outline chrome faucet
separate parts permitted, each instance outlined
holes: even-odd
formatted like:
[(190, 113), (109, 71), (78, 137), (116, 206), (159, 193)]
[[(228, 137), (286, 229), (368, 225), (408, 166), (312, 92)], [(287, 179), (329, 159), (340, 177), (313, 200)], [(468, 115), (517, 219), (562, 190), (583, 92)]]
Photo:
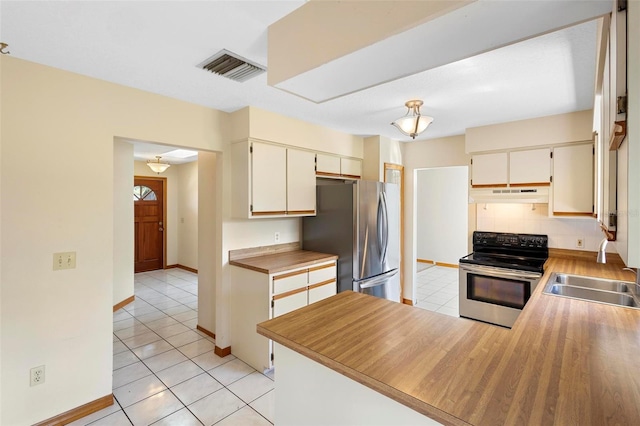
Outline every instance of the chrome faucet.
[(640, 296), (640, 276), (638, 273), (638, 271), (631, 268), (626, 267), (622, 269), (633, 272), (636, 276), (635, 285), (635, 291), (636, 295)]
[(605, 264), (606, 262), (606, 254), (605, 250), (608, 243), (608, 239), (606, 236), (601, 242), (599, 246), (597, 257), (597, 263), (600, 263)]

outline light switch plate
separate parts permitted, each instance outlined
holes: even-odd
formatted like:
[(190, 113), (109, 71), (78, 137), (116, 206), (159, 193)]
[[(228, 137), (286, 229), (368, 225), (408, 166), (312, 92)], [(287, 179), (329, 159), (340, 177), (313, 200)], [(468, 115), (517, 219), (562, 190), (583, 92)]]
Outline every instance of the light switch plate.
[(76, 252), (62, 252), (58, 253), (53, 253), (53, 270), (72, 269), (76, 269)]

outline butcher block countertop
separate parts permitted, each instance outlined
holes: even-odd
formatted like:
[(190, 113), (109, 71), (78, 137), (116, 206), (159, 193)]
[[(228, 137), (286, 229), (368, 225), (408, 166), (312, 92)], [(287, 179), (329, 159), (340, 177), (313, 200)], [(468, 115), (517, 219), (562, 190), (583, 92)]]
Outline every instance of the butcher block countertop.
[(249, 269), (267, 274), (271, 274), (293, 269), (301, 268), (338, 259), (337, 255), (328, 254), (302, 250), (295, 250), (278, 253), (262, 255), (233, 260), (229, 260), (229, 264)]
[(287, 347), (444, 424), (461, 425), (604, 425), (609, 424), (640, 425), (640, 310), (606, 305), (543, 294), (542, 289), (552, 271), (634, 281), (634, 274), (622, 270), (619, 264), (600, 265), (592, 261), (550, 258), (546, 265), (546, 272), (535, 292), (511, 330), (470, 320), (452, 317), (352, 292), (345, 292), (274, 319), (258, 324), (259, 333)]

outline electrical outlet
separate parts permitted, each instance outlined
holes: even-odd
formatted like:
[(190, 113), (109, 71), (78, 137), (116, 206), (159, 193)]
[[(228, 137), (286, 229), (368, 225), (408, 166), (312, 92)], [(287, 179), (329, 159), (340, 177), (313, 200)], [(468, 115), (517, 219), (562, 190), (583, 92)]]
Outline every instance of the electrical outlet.
[(58, 253), (53, 253), (53, 270), (72, 269), (76, 269), (76, 252), (62, 252)]
[(275, 232), (274, 239), (274, 240), (276, 243), (280, 242), (280, 234), (279, 232)]
[(42, 365), (41, 366), (35, 367), (30, 370), (30, 386), (34, 386), (42, 384), (45, 382), (45, 367), (46, 366)]
[(576, 241), (576, 248), (584, 248), (584, 239), (582, 238), (578, 238)]

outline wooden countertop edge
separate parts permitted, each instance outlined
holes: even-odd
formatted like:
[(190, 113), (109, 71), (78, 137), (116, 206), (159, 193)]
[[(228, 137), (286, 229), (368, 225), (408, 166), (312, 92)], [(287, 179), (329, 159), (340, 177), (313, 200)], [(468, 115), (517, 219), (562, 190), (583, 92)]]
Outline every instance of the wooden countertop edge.
[(446, 425), (459, 426), (469, 426), (470, 424), (448, 413), (403, 392), (393, 387), (354, 370), (332, 359), (310, 350), (304, 346), (296, 343), (278, 334), (263, 328), (261, 324), (257, 324), (257, 332), (262, 335), (318, 363), (392, 399), (430, 418)]
[(241, 267), (247, 269), (253, 270), (260, 273), (271, 274), (284, 271), (301, 268), (339, 259), (337, 255), (328, 255), (312, 260), (308, 261), (289, 264), (272, 268), (263, 268), (245, 263), (242, 262), (252, 258), (247, 258), (239, 260), (230, 260), (229, 263), (231, 265)]

